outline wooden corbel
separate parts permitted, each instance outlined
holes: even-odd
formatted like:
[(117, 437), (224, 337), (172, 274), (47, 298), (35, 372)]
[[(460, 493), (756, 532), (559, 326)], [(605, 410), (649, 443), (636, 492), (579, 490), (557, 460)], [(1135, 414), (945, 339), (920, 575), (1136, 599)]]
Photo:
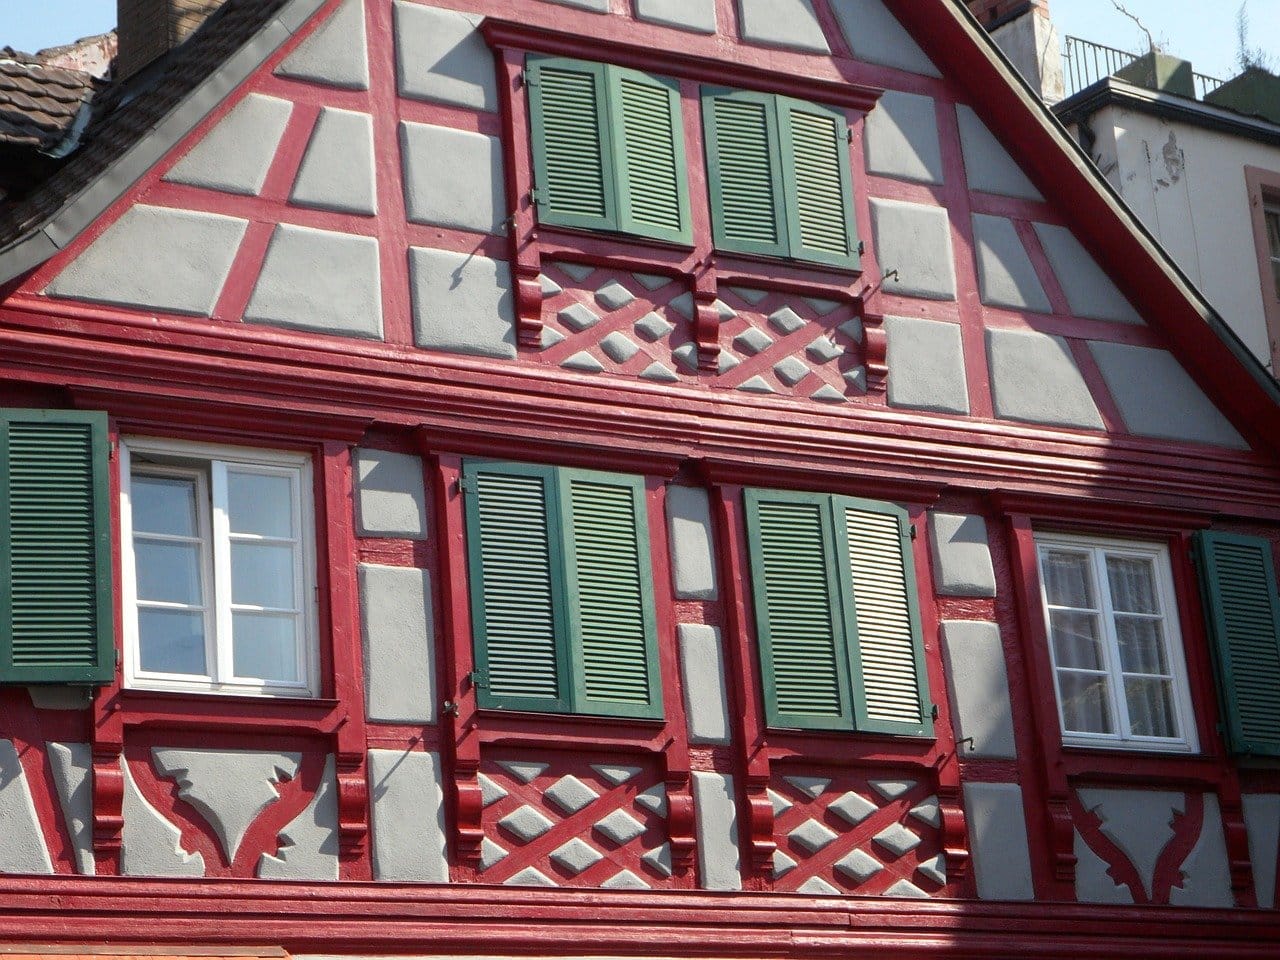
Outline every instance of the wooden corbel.
[(881, 395), (886, 391), (888, 373), (887, 360), (887, 334), (884, 327), (884, 315), (862, 312), (861, 317), (863, 323), (864, 337), (863, 345), (868, 395)]

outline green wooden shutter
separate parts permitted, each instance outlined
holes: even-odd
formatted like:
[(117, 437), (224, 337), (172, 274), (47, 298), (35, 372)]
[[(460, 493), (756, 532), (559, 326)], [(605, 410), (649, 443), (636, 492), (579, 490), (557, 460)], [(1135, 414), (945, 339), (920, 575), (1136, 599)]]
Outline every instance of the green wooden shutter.
[(621, 68), (608, 67), (608, 82), (618, 185), (620, 229), (624, 232), (687, 244), (692, 242), (681, 102), (679, 83)]
[(0, 410), (0, 681), (11, 683), (63, 683), (102, 684), (112, 681), (115, 665), (108, 466), (109, 450), (106, 414), (64, 411)]
[(932, 734), (931, 704), (928, 689), (908, 518), (904, 510), (892, 504), (835, 497), (836, 524), (843, 552), (840, 560), (851, 592), (853, 625), (849, 631), (852, 642), (852, 672), (857, 729), (865, 731), (914, 735)]
[(1270, 541), (1259, 538), (1204, 531), (1197, 535), (1197, 556), (1209, 631), (1213, 642), (1221, 704), (1225, 722), (1225, 738), (1232, 753), (1280, 757), (1280, 610)]
[(557, 639), (564, 636), (558, 502), (555, 495), (553, 468), (518, 464), (466, 463), (464, 469), (472, 611), (480, 706), (553, 711), (568, 709), (568, 664)]
[(539, 220), (545, 223), (590, 229), (619, 230), (619, 222), (616, 199), (605, 70), (604, 65), (559, 58), (529, 56), (526, 66)]
[(786, 256), (789, 250), (785, 212), (783, 173), (779, 147), (776, 98), (769, 95), (704, 87), (702, 97), (711, 211), (716, 248), (726, 251)]
[(566, 536), (565, 559), (572, 656), (574, 660), (575, 712), (640, 717), (661, 717), (662, 711), (644, 481), (640, 478), (582, 471), (560, 470), (559, 478)]
[(757, 632), (764, 686), (767, 719), (771, 726), (848, 729), (852, 726), (848, 650), (845, 638), (829, 497), (776, 491), (744, 491)]
[(842, 113), (825, 107), (779, 97), (778, 105), (779, 127), (786, 188), (790, 257), (857, 269), (859, 262), (852, 210), (852, 194), (847, 123)]

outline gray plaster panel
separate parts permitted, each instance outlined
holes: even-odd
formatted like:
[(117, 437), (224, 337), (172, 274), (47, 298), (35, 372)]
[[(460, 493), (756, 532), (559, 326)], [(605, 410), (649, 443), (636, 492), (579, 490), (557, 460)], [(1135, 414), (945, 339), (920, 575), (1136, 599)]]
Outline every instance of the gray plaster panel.
[(544, 2), (548, 2), (560, 5), (574, 7), (597, 13), (609, 13), (609, 0), (544, 0)]
[(694, 624), (679, 624), (678, 632), (682, 685), (690, 742), (701, 744), (728, 744), (730, 740), (729, 710), (724, 661), (719, 630), (710, 626)]
[(67, 832), (71, 839), (78, 872), (83, 875), (95, 875), (96, 861), (93, 846), (93, 807), (92, 752), (89, 744), (48, 742), (46, 746), (50, 766)]
[(229, 860), (233, 860), (246, 832), (263, 810), (280, 799), (276, 784), (296, 776), (301, 762), (301, 754), (294, 752), (280, 752), (165, 748), (157, 747), (151, 751), (156, 770), (177, 782), (180, 797), (199, 811), (217, 835)]
[(883, 4), (882, 0), (827, 0), (855, 57), (868, 62), (939, 78), (941, 73), (915, 42), (909, 33)]
[(1065, 341), (1061, 337), (1008, 330), (987, 329), (986, 337), (995, 412), (997, 416), (1006, 419), (1101, 430), (1104, 425), (1087, 386)]
[(666, 511), (671, 550), (673, 585), (677, 598), (712, 600), (718, 597), (711, 514), (708, 496), (704, 489), (673, 484), (668, 486), (666, 492)]
[(1143, 323), (1142, 319), (1105, 273), (1066, 227), (1037, 223), (1035, 229), (1050, 263), (1066, 296), (1072, 312), (1079, 316), (1135, 324)]
[(394, 6), (397, 69), (400, 95), (412, 98), (446, 103), (492, 112), (497, 111), (497, 84), (494, 57), (476, 28), (482, 17), (398, 0)]
[(970, 782), (963, 785), (964, 808), (970, 836), (972, 857), (978, 895), (982, 900), (1027, 901), (1035, 899), (1021, 787), (1016, 784)]
[(885, 281), (885, 292), (932, 299), (953, 300), (956, 296), (955, 268), (949, 219), (945, 208), (893, 200), (872, 198), (871, 212), (879, 262), (883, 272), (898, 271), (895, 279)]
[(369, 755), (372, 819), (372, 854), (374, 879), (386, 881), (449, 882), (440, 758), (436, 753), (392, 750), (370, 750)]
[(1077, 900), (1086, 903), (1115, 904), (1130, 904), (1134, 902), (1132, 895), (1127, 885), (1118, 884), (1110, 875), (1108, 864), (1092, 850), (1077, 831), (1074, 836), (1074, 851), (1077, 861), (1075, 873), (1075, 884)]
[(0, 873), (50, 874), (54, 871), (26, 776), (13, 741), (0, 739), (0, 838)]
[(758, 43), (820, 53), (830, 53), (830, 48), (813, 8), (811, 0), (739, 0), (739, 22), (742, 39)]
[(166, 174), (164, 180), (213, 190), (253, 196), (259, 195), (293, 109), (293, 104), (287, 100), (251, 93), (235, 107)]
[(407, 214), (412, 222), (436, 224), (501, 235), (506, 215), (504, 160), (500, 139), (485, 134), (402, 121), (400, 132)]
[(423, 539), (426, 535), (426, 499), (422, 460), (417, 456), (367, 448), (358, 448), (356, 452), (358, 525), (359, 535), (366, 536)]
[(997, 587), (991, 557), (985, 520), (980, 516), (930, 512), (929, 525), (934, 582), (937, 592), (944, 596), (995, 597)]
[(1176, 813), (1185, 811), (1185, 794), (1166, 791), (1090, 788), (1077, 790), (1081, 806), (1101, 819), (1101, 832), (1126, 855), (1136, 870), (1147, 893), (1151, 893), (1156, 864), (1160, 854), (1174, 835), (1172, 822)]
[(280, 11), (277, 17), (278, 23), (291, 33), (297, 32), (324, 4), (327, 0), (293, 0)]
[(636, 13), (637, 19), (702, 33), (715, 34), (717, 27), (715, 0), (636, 0)]
[(364, 90), (369, 88), (369, 73), (363, 0), (346, 0), (336, 12), (284, 60), (274, 73), (280, 75), (348, 89)]
[(429, 572), (421, 569), (360, 564), (359, 569), (367, 708), (370, 721), (399, 723), (433, 723), (435, 719), (434, 665), (435, 649)]
[(958, 324), (907, 317), (886, 317), (884, 325), (887, 336), (888, 400), (892, 406), (941, 412), (967, 414), (969, 409), (966, 374), (960, 328)]
[(1025, 248), (1011, 220), (1001, 217), (974, 214), (973, 221), (981, 297), (984, 304), (1040, 313), (1050, 313), (1050, 304)]
[(1128, 429), (1134, 434), (1244, 449), (1247, 444), (1171, 353), (1163, 350), (1101, 341), (1090, 341), (1089, 346)]
[(941, 155), (935, 101), (930, 97), (896, 91), (886, 91), (866, 118), (866, 159), (868, 171), (904, 179), (936, 184), (943, 182), (944, 176)]
[(1203, 795), (1204, 812), (1203, 825), (1198, 842), (1181, 866), (1182, 887), (1175, 885), (1170, 892), (1170, 904), (1177, 906), (1215, 908), (1230, 908), (1235, 906), (1224, 830), (1218, 796), (1207, 793)]
[(36, 709), (70, 711), (87, 709), (92, 703), (93, 693), (91, 688), (79, 687), (33, 686), (26, 689)]
[(213, 214), (137, 205), (127, 211), (49, 284), (46, 292), (53, 296), (207, 316), (212, 313), (248, 224), (244, 220)]
[(1252, 794), (1243, 796), (1243, 809), (1258, 906), (1264, 910), (1276, 906), (1276, 869), (1277, 859), (1280, 855), (1280, 794)]
[(121, 873), (127, 876), (164, 876), (199, 877), (204, 875), (205, 869), (202, 853), (189, 853), (181, 848), (181, 831), (161, 815), (143, 796), (134, 782), (125, 757), (120, 758), (124, 782), (122, 809), (123, 822), (121, 856)]
[(279, 833), (279, 846), (276, 855), (265, 853), (259, 859), (258, 876), (267, 879), (316, 880), (339, 880), (339, 830), (335, 765), (334, 758), (329, 756), (320, 783), (307, 808)]
[(410, 249), (415, 340), (418, 346), (447, 352), (514, 359), (516, 355), (515, 322), (510, 267), (505, 261), (496, 261), (477, 255), (414, 247)]
[(941, 626), (948, 669), (947, 679), (956, 721), (958, 739), (969, 739), (973, 742), (960, 748), (962, 757), (1002, 758), (1013, 759), (1017, 756), (1005, 659), (999, 627), (993, 623), (970, 621), (946, 621)]
[(246, 321), (325, 333), (375, 339), (382, 339), (382, 308), (378, 240), (370, 237), (321, 230), (290, 224), (280, 224), (272, 236), (260, 275), (244, 315)]
[(325, 107), (318, 117), (291, 193), (290, 202), (294, 204), (355, 214), (372, 215), (377, 212), (372, 119), (369, 114)]
[(968, 182), (972, 190), (1042, 202), (1043, 197), (1000, 143), (972, 109), (964, 105), (957, 105), (957, 116)]
[(694, 772), (692, 776), (698, 840), (697, 845), (700, 887), (709, 890), (742, 890), (740, 851), (738, 844), (737, 811), (734, 785), (732, 776), (705, 772)]

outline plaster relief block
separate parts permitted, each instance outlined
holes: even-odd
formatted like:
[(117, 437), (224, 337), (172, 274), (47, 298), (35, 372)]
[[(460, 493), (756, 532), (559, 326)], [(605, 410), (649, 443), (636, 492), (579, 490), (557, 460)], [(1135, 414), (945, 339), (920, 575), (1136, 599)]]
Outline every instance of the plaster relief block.
[(1243, 797), (1243, 809), (1258, 906), (1263, 909), (1271, 908), (1277, 905), (1276, 888), (1277, 862), (1280, 858), (1280, 794), (1248, 794)]
[(886, 317), (884, 327), (887, 335), (888, 399), (890, 405), (903, 408), (929, 410), (934, 412), (967, 414), (969, 410), (968, 386), (959, 324), (908, 317)]
[(93, 848), (93, 811), (92, 752), (89, 744), (48, 742), (46, 746), (49, 763), (67, 832), (72, 842), (77, 872), (83, 875), (95, 875), (96, 860)]
[(1051, 313), (1051, 306), (1024, 246), (1015, 229), (1013, 222), (1006, 218), (974, 214), (973, 219), (976, 254), (981, 297), (984, 304), (1039, 313)]
[(1067, 228), (1037, 222), (1035, 229), (1049, 261), (1068, 300), (1072, 313), (1078, 316), (1134, 324), (1143, 324), (1142, 319), (1101, 268)]
[(274, 856), (265, 852), (259, 860), (258, 877), (266, 879), (319, 880), (339, 880), (338, 839), (338, 810), (334, 758), (330, 756), (315, 794), (305, 810), (279, 833), (279, 848)]
[(377, 211), (372, 120), (369, 114), (325, 107), (319, 115), (292, 190), (290, 202), (297, 205), (361, 215), (374, 215)]
[(666, 512), (671, 551), (673, 585), (677, 599), (715, 600), (718, 596), (711, 514), (707, 492), (701, 488), (671, 484), (666, 489)]
[(984, 783), (969, 782), (962, 787), (966, 820), (970, 837), (970, 849), (979, 897), (984, 900), (1028, 901), (1035, 899), (1021, 787), (1016, 784)]
[(893, 200), (872, 198), (871, 203), (872, 220), (879, 261), (884, 274), (897, 271), (896, 277), (885, 281), (885, 292), (941, 300), (954, 300), (956, 296), (956, 278), (949, 220), (945, 208)]
[(364, 7), (362, 0), (345, 0), (334, 14), (284, 60), (274, 73), (279, 75), (347, 89), (364, 90), (369, 89), (369, 76)]
[[(51, 296), (208, 317), (212, 313), (248, 224), (245, 220), (213, 214), (138, 205), (129, 209), (50, 283), (45, 292)], [(140, 250), (148, 251), (145, 257), (137, 256)]]
[(508, 263), (475, 255), (414, 247), (410, 251), (415, 342), (420, 347), (448, 352), (511, 359), (516, 358), (516, 337), (511, 275)]
[(126, 876), (159, 876), (202, 877), (206, 871), (201, 853), (189, 853), (181, 847), (181, 831), (167, 820), (142, 796), (133, 779), (125, 758), (121, 757), (124, 785), (122, 808), (123, 822), (121, 856), (121, 873)]
[(701, 888), (711, 890), (742, 890), (735, 793), (733, 777), (716, 773), (696, 772), (692, 774), (698, 839), (697, 848), (699, 881)]
[(493, 56), (477, 29), (481, 16), (440, 9), (404, 0), (396, 0), (394, 7), (398, 88), (401, 95), (409, 98), (440, 102), (490, 112), (497, 111), (497, 84)]
[(995, 413), (999, 418), (1037, 423), (1101, 430), (1104, 424), (1086, 384), (1065, 341), (1061, 337), (1009, 330), (987, 329), (986, 336)]
[(364, 645), (365, 684), (368, 719), (377, 722), (404, 723), (435, 723), (434, 667), (435, 643), (429, 571), (422, 569), (361, 564), (358, 568)]
[(1089, 347), (1129, 431), (1139, 435), (1215, 445), (1246, 450), (1247, 444), (1171, 353), (1158, 349), (1101, 341), (1090, 341)]
[(957, 116), (968, 183), (971, 190), (1043, 202), (1043, 197), (1004, 148), (972, 109), (964, 105), (956, 105)]
[(1108, 864), (1094, 852), (1077, 831), (1075, 835), (1073, 850), (1077, 860), (1075, 874), (1076, 896), (1078, 901), (1085, 903), (1110, 904), (1120, 905), (1134, 903), (1133, 896), (1127, 885), (1118, 884), (1110, 877)]
[(9, 740), (0, 740), (0, 839), (0, 873), (53, 874), (52, 864), (26, 775), (13, 742)]
[(293, 109), (293, 104), (287, 100), (251, 93), (233, 109), (164, 176), (166, 181), (237, 194), (257, 196), (261, 190)]
[(369, 448), (356, 448), (355, 455), (357, 494), (357, 525), (360, 536), (424, 539), (426, 535), (426, 500), (422, 459), (416, 456)]
[(429, 752), (387, 750), (370, 750), (368, 756), (371, 799), (373, 875), (376, 880), (442, 883), (449, 881), (443, 789), (439, 754)]
[(948, 667), (947, 680), (955, 715), (957, 740), (972, 740), (959, 748), (961, 757), (1003, 758), (1014, 760), (1017, 756), (1004, 651), (998, 626), (993, 623), (969, 621), (949, 621), (942, 624), (943, 643)]
[(699, 33), (714, 34), (717, 29), (715, 6), (715, 0), (636, 0), (636, 16), (638, 20), (651, 22)]
[(730, 741), (730, 727), (727, 688), (720, 633), (717, 628), (698, 624), (679, 624), (678, 631), (682, 685), (690, 743), (727, 745)]
[(941, 77), (939, 71), (906, 30), (880, 0), (828, 0), (854, 57), (860, 60), (932, 77)]
[(886, 91), (867, 116), (865, 128), (867, 170), (871, 173), (926, 183), (941, 184), (944, 178), (939, 139), (935, 101), (930, 97), (895, 91)]
[(496, 137), (473, 132), (404, 121), (399, 125), (407, 216), (414, 223), (435, 224), (497, 235), (504, 233), (503, 223), (506, 219), (505, 171), (500, 140)]
[(935, 588), (941, 596), (996, 597), (997, 586), (991, 557), (985, 520), (981, 516), (951, 514), (934, 511), (929, 514), (930, 543)]
[(1235, 905), (1229, 861), (1219, 801), (1216, 795), (1205, 793), (1202, 798), (1204, 807), (1203, 826), (1196, 844), (1181, 866), (1181, 886), (1175, 884), (1170, 891), (1169, 903), (1175, 906), (1211, 908), (1230, 908)]
[(830, 48), (813, 8), (812, 0), (739, 0), (739, 23), (742, 39), (750, 42), (818, 53), (830, 53)]
[(1095, 788), (1076, 791), (1081, 805), (1101, 821), (1100, 831), (1126, 855), (1134, 867), (1148, 895), (1152, 892), (1154, 872), (1158, 858), (1174, 835), (1172, 823), (1176, 814), (1185, 812), (1186, 796), (1180, 792)]
[(246, 321), (337, 335), (379, 340), (383, 337), (381, 282), (378, 242), (375, 238), (315, 229), (289, 224), (280, 224), (272, 236), (260, 275), (244, 315)]

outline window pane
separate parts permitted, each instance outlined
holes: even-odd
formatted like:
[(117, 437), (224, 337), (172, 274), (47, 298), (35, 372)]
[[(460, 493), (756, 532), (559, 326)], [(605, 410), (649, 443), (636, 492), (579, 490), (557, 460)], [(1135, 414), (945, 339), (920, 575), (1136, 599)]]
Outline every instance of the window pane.
[(1088, 554), (1051, 550), (1042, 555), (1042, 566), (1047, 598), (1050, 605), (1094, 609), (1095, 605), (1090, 570), (1090, 562)]
[(1125, 678), (1125, 692), (1129, 715), (1132, 735), (1171, 738), (1179, 738), (1179, 734), (1174, 707), (1172, 681), (1140, 678)]
[(1107, 556), (1106, 563), (1113, 609), (1118, 612), (1160, 614), (1152, 564), (1146, 559)]
[(289, 477), (238, 472), (228, 470), (228, 508), (231, 532), (239, 534), (252, 534), (264, 536), (290, 538), (294, 536), (293, 524), (292, 484)]
[(133, 528), (137, 532), (193, 537), (197, 535), (195, 483), (193, 479), (135, 476), (131, 477), (131, 499)]
[(1062, 611), (1050, 611), (1050, 620), (1056, 665), (1060, 668), (1073, 668), (1093, 670), (1104, 670), (1104, 661), (1096, 615)]
[(1280, 258), (1280, 210), (1267, 210), (1265, 216), (1270, 255), (1274, 258)]
[(146, 672), (207, 676), (203, 615), (199, 613), (140, 608), (138, 616), (141, 669)]
[(1122, 672), (1168, 675), (1169, 669), (1164, 642), (1162, 622), (1151, 618), (1117, 615), (1115, 623), (1120, 652)]
[(139, 600), (178, 603), (194, 606), (203, 605), (200, 575), (200, 544), (135, 539), (134, 549), (137, 578), (137, 594)]
[(232, 604), (292, 609), (296, 606), (294, 571), (294, 547), (280, 545), (236, 542), (231, 544), (232, 590)]
[(1058, 676), (1062, 702), (1062, 711), (1064, 726), (1067, 731), (1081, 733), (1112, 734), (1114, 730), (1109, 703), (1106, 678), (1102, 676), (1064, 672), (1059, 672)]
[(233, 616), (233, 640), (234, 672), (236, 677), (271, 682), (299, 682), (297, 663), (297, 627), (294, 617), (236, 612)]

